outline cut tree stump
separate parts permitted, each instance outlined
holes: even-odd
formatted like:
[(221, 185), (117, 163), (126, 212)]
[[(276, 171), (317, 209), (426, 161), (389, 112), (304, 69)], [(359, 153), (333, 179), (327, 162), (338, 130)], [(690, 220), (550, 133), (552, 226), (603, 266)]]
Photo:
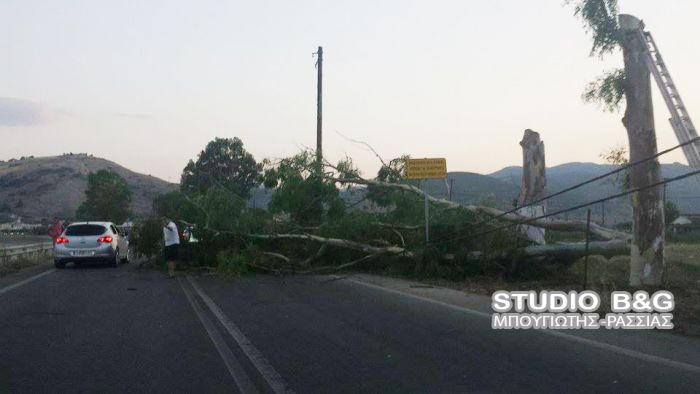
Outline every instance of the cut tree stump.
[[(520, 194), (517, 205), (523, 207), (517, 210), (519, 215), (526, 217), (538, 217), (545, 214), (545, 208), (543, 204), (524, 206), (543, 198), (546, 184), (544, 143), (540, 140), (540, 134), (530, 129), (526, 129), (522, 140), (520, 143), (523, 153), (523, 169)], [(536, 243), (541, 245), (545, 244), (545, 228), (528, 225), (519, 225), (518, 228), (526, 237)]]

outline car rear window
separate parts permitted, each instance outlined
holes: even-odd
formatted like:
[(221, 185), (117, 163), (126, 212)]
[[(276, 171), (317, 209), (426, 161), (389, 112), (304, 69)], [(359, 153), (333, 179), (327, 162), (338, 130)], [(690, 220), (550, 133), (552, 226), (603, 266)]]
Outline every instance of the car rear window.
[(69, 226), (66, 230), (65, 235), (70, 236), (95, 236), (104, 234), (107, 231), (106, 227), (100, 225), (86, 224), (79, 225), (75, 225)]

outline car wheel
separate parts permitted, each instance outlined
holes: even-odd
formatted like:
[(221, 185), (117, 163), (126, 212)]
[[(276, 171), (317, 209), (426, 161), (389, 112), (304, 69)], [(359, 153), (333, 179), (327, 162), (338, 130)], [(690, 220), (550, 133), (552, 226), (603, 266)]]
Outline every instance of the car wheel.
[(109, 266), (112, 267), (117, 267), (120, 260), (119, 252), (118, 248), (115, 252), (115, 254), (111, 260), (109, 262)]
[(55, 268), (60, 269), (66, 268), (65, 267), (66, 263), (64, 262), (58, 261), (60, 260), (55, 260), (54, 262)]

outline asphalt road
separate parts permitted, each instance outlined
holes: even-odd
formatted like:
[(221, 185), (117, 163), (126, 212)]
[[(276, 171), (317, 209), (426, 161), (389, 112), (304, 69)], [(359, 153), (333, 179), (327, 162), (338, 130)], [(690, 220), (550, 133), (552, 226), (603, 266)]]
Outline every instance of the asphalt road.
[(491, 330), (487, 298), (463, 295), (454, 291), (416, 287), (406, 282), (361, 276), (270, 277), (266, 276), (226, 279), (208, 276), (165, 279), (162, 273), (138, 270), (128, 265), (115, 269), (96, 266), (29, 273), (0, 281), (0, 392), (19, 392), (423, 392), (697, 392), (700, 382), (700, 341), (670, 334), (618, 331), (549, 333), (531, 330)]

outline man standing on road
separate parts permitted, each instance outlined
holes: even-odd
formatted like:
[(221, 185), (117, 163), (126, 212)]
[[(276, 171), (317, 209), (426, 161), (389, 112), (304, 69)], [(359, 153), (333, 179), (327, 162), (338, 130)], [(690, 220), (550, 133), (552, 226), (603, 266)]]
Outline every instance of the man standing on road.
[(176, 224), (168, 218), (164, 218), (164, 225), (163, 229), (164, 241), (164, 256), (167, 266), (168, 272), (167, 277), (170, 278), (174, 277), (175, 262), (178, 257), (178, 253), (179, 243), (180, 243), (178, 230)]

